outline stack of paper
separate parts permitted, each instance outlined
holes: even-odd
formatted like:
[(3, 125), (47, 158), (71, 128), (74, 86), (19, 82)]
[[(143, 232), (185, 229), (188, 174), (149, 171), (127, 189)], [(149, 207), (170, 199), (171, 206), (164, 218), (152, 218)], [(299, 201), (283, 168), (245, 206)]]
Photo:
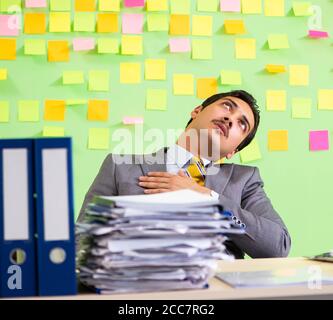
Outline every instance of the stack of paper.
[(77, 224), (77, 235), (79, 243), (78, 265), (80, 281), (85, 285), (92, 288), (101, 293), (114, 293), (156, 291), (182, 289), (203, 288), (208, 287), (208, 279), (214, 275), (217, 259), (233, 259), (225, 250), (224, 242), (228, 233), (244, 233), (244, 230), (234, 223), (229, 212), (224, 211), (217, 201), (208, 196), (189, 190), (182, 190), (173, 192), (151, 195), (107, 197), (96, 196), (86, 209), (86, 218), (84, 222)]

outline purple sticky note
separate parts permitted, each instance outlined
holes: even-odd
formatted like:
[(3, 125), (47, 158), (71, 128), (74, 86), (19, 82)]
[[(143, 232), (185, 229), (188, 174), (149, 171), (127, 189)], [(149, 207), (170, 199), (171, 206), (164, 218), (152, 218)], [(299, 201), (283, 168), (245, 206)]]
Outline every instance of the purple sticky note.
[(191, 51), (191, 47), (190, 40), (187, 38), (176, 38), (172, 39), (169, 39), (169, 46), (170, 52), (175, 52), (173, 53), (182, 52), (189, 52)]
[(220, 10), (224, 12), (240, 12), (241, 10), (241, 5), (240, 0), (221, 0), (220, 3)]
[(45, 0), (26, 0), (25, 5), (26, 8), (46, 8), (47, 6), (47, 1)]
[(122, 30), (123, 34), (142, 34), (143, 30), (144, 18), (143, 14), (124, 13), (122, 16)]
[(19, 36), (20, 19), (18, 15), (0, 15), (0, 36)]
[(95, 47), (95, 39), (93, 38), (76, 38), (74, 39), (73, 40), (73, 47), (74, 51), (84, 51), (93, 50)]
[(124, 7), (144, 7), (145, 3), (145, 1), (143, 0), (124, 0)]
[(328, 130), (323, 130), (319, 131), (310, 131), (309, 135), (310, 151), (328, 150), (329, 148), (329, 139)]
[(313, 30), (309, 30), (308, 32), (308, 36), (311, 38), (326, 38), (328, 37), (328, 33), (323, 31)]

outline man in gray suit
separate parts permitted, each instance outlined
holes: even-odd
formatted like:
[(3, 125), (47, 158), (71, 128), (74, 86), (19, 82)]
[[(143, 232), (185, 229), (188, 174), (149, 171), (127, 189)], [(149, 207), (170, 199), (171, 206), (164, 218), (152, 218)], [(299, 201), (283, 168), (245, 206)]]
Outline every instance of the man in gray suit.
[[(185, 130), (178, 139), (176, 144), (149, 155), (117, 155), (109, 154), (104, 161), (95, 179), (87, 193), (79, 216), (78, 221), (82, 221), (85, 214), (85, 208), (95, 195), (120, 195), (149, 194), (184, 189), (190, 189), (209, 194), (214, 198), (218, 198), (224, 209), (232, 212), (235, 221), (245, 226), (246, 234), (230, 236), (226, 244), (227, 250), (237, 258), (244, 258), (244, 252), (253, 258), (283, 257), (288, 255), (290, 249), (291, 241), (287, 228), (273, 207), (263, 188), (264, 184), (260, 176), (258, 168), (250, 166), (220, 163), (216, 160), (224, 158), (230, 159), (235, 153), (241, 150), (249, 144), (255, 136), (259, 123), (260, 118), (256, 100), (248, 92), (241, 90), (212, 95), (191, 112), (191, 118)], [(195, 179), (190, 170), (193, 159), (200, 159), (199, 169), (202, 179)]]

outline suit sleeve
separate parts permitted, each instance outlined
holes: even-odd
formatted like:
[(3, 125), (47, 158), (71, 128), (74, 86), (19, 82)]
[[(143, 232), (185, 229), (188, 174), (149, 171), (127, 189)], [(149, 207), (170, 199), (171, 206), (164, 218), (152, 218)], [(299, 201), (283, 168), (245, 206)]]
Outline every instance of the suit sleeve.
[(286, 257), (289, 252), (291, 244), (291, 238), (285, 225), (273, 207), (263, 188), (264, 184), (260, 176), (258, 168), (254, 168), (253, 174), (247, 182), (242, 193), (242, 201), (240, 206), (232, 200), (222, 194), (219, 199), (225, 210), (232, 211), (233, 214), (246, 225), (246, 235), (233, 235), (229, 237), (240, 249), (253, 258), (261, 258)]

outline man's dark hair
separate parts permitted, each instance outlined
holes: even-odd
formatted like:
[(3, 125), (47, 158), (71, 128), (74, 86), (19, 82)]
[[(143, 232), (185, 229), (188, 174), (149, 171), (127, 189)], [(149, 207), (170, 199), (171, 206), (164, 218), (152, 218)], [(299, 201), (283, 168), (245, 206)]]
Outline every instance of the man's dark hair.
[[(247, 92), (243, 90), (235, 90), (233, 91), (216, 94), (208, 98), (200, 105), (204, 108), (217, 101), (222, 98), (229, 96), (238, 98), (246, 102), (250, 107), (253, 113), (254, 117), (254, 127), (247, 136), (240, 144), (237, 148), (237, 152), (241, 150), (248, 146), (255, 136), (260, 120), (260, 114), (259, 107), (256, 100), (252, 95)], [(186, 126), (187, 127), (191, 123), (193, 119), (190, 119)]]

